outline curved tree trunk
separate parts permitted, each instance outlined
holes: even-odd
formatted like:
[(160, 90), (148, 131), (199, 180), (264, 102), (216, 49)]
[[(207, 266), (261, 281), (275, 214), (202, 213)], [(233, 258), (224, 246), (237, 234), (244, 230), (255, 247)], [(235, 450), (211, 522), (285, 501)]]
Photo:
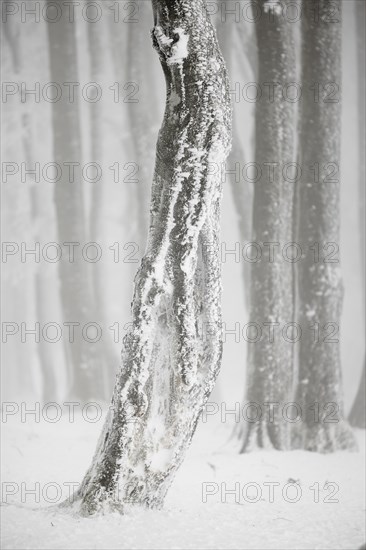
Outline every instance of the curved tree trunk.
[(220, 367), (222, 350), (221, 315), (221, 290), (219, 248), (219, 220), (222, 189), (220, 177), (210, 175), (209, 163), (215, 161), (224, 162), (229, 150), (231, 118), (229, 90), (225, 66), (203, 0), (154, 0), (153, 43), (159, 54), (167, 85), (167, 105), (158, 140), (152, 192), (150, 227), (146, 252), (136, 276), (132, 310), (132, 327), (125, 337), (121, 370), (117, 378), (110, 409), (92, 463), (77, 494), (75, 504), (82, 514), (91, 514), (100, 510), (124, 510), (129, 503), (151, 507), (160, 507), (174, 475), (192, 438), (201, 411), (213, 387)]
[[(282, 327), (293, 320), (293, 297), (291, 292), (293, 276), (291, 263), (284, 261), (280, 249), (287, 243), (292, 241), (293, 184), (283, 178), (282, 166), (294, 160), (295, 104), (282, 99), (282, 88), (289, 82), (295, 81), (295, 67), (294, 44), (291, 24), (274, 10), (268, 11), (263, 0), (262, 15), (256, 22), (258, 50), (258, 82), (263, 91), (262, 97), (256, 104), (256, 162), (263, 174), (254, 184), (253, 221), (253, 241), (262, 247), (262, 259), (251, 264), (250, 323), (257, 323), (263, 332), (261, 340), (248, 344), (247, 401), (254, 402), (263, 411), (256, 421), (247, 424), (241, 452), (249, 451), (259, 447), (285, 449), (289, 446), (289, 426), (278, 412), (273, 416), (266, 413), (266, 403), (278, 403), (280, 407), (289, 401), (293, 374), (293, 345), (282, 338)], [(277, 253), (270, 259), (268, 250), (268, 242), (277, 243)], [(266, 83), (276, 83), (273, 97), (269, 95)], [(269, 323), (275, 323), (273, 338), (268, 336), (266, 327), (271, 331)], [(269, 163), (276, 163), (273, 171), (266, 169)]]
[[(303, 95), (300, 146), (302, 165), (302, 177), (299, 192), (299, 241), (304, 255), (298, 265), (298, 320), (303, 329), (299, 347), (299, 377), (296, 401), (301, 406), (303, 422), (299, 430), (294, 433), (294, 445), (312, 451), (328, 452), (353, 446), (353, 439), (350, 429), (343, 419), (339, 333), (332, 337), (327, 336), (331, 328), (340, 326), (343, 295), (343, 287), (339, 259), (334, 262), (325, 262), (322, 253), (318, 261), (311, 252), (317, 242), (321, 252), (328, 242), (340, 246), (340, 193), (339, 172), (332, 178), (323, 178), (328, 173), (327, 166), (340, 163), (340, 138), (341, 106), (339, 94), (331, 101), (325, 101), (324, 92), (328, 83), (335, 83), (341, 88), (341, 0), (308, 0), (303, 11), (302, 28), (303, 37), (302, 54), (303, 59), (302, 82)], [(338, 22), (326, 23), (330, 3), (338, 8), (337, 14)], [(314, 178), (314, 169), (318, 165), (321, 179)], [(315, 337), (314, 329), (317, 325), (320, 331), (319, 338)], [(320, 96), (316, 96), (316, 86), (319, 86)]]

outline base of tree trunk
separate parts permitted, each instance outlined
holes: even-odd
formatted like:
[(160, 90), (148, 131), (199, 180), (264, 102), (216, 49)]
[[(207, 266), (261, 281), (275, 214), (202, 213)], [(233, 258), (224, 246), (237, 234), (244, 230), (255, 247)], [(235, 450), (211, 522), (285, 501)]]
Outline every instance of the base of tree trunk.
[(358, 447), (352, 429), (345, 420), (340, 420), (339, 422), (326, 424), (318, 423), (311, 426), (300, 424), (293, 429), (292, 434), (292, 448), (305, 450), (314, 452), (329, 453), (341, 450), (357, 451)]
[(67, 500), (60, 504), (60, 508), (67, 512), (74, 513), (79, 516), (85, 517), (89, 517), (96, 514), (105, 515), (113, 513), (117, 513), (121, 515), (125, 514), (125, 509), (122, 503), (117, 501), (113, 496), (107, 494), (103, 495), (101, 492), (100, 487), (95, 487), (95, 491), (94, 494), (89, 494), (87, 499), (81, 497), (78, 493), (72, 496), (72, 500)]
[(279, 425), (269, 421), (268, 419), (260, 422), (251, 424), (248, 429), (244, 438), (244, 442), (239, 453), (253, 452), (259, 449), (274, 450), (289, 450), (289, 431), (287, 425)]

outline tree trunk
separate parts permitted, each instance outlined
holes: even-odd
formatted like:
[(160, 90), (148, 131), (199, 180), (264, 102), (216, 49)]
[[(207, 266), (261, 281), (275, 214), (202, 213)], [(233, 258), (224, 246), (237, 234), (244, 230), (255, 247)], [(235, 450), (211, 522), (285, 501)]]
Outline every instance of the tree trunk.
[(156, 120), (156, 109), (150, 107), (155, 103), (154, 92), (154, 77), (151, 65), (147, 63), (144, 53), (144, 33), (147, 34), (151, 30), (150, 12), (150, 5), (144, 0), (137, 1), (139, 24), (128, 24), (128, 54), (126, 66), (127, 81), (139, 86), (138, 92), (139, 102), (127, 104), (133, 155), (133, 160), (138, 164), (138, 183), (134, 183), (133, 195), (135, 199), (134, 211), (136, 223), (134, 233), (139, 249), (145, 251), (149, 222), (149, 210), (151, 186), (151, 177), (154, 161), (154, 148), (156, 141), (156, 130), (153, 125)]
[[(82, 161), (79, 119), (78, 91), (75, 91), (73, 101), (64, 88), (61, 99), (52, 105), (54, 160), (62, 169), (62, 176), (56, 184), (54, 197), (56, 209), (59, 244), (68, 243), (81, 243), (75, 250), (75, 261), (71, 262), (67, 247), (63, 248), (63, 254), (60, 263), (60, 288), (64, 322), (80, 323), (75, 330), (75, 342), (68, 342), (66, 352), (73, 376), (71, 395), (85, 400), (97, 398), (103, 394), (98, 367), (92, 343), (86, 341), (82, 335), (82, 328), (89, 322), (94, 322), (90, 308), (92, 303), (87, 265), (81, 254), (81, 248), (86, 242), (86, 226), (82, 179), (80, 165)], [(62, 10), (62, 17), (56, 22), (48, 22), (50, 68), (51, 80), (62, 86), (68, 82), (77, 82), (77, 56), (74, 23), (69, 21), (67, 10)], [(74, 178), (70, 176), (67, 163), (77, 163)], [(51, 14), (54, 2), (50, 2), (49, 9)]]
[(349, 421), (352, 426), (359, 428), (366, 429), (366, 419), (365, 396), (366, 390), (365, 367), (365, 362), (364, 365), (358, 390), (349, 416)]
[[(365, 303), (365, 151), (366, 147), (365, 130), (365, 65), (366, 61), (365, 56), (365, 2), (356, 2), (356, 9), (357, 47), (358, 69), (358, 104), (359, 134), (358, 139), (359, 161), (359, 198), (360, 230), (361, 252), (362, 283), (363, 287), (363, 303)], [(352, 426), (360, 428), (366, 428), (366, 407), (365, 396), (366, 392), (365, 381), (365, 361), (359, 387), (349, 416), (349, 421)]]
[[(294, 434), (294, 445), (312, 451), (329, 452), (353, 446), (354, 442), (350, 429), (343, 419), (340, 350), (338, 328), (340, 324), (343, 295), (343, 287), (339, 258), (328, 262), (327, 245), (338, 247), (340, 242), (340, 185), (339, 180), (341, 104), (338, 90), (341, 85), (341, 0), (308, 0), (303, 11), (302, 28), (303, 37), (302, 52), (302, 88), (303, 92), (300, 143), (302, 166), (302, 177), (299, 192), (299, 240), (302, 250), (302, 258), (298, 265), (298, 319), (303, 332), (299, 345), (299, 376), (296, 401), (301, 408), (303, 421)], [(327, 100), (328, 83), (335, 83), (338, 92)], [(331, 3), (333, 13), (336, 5), (338, 22), (328, 22)], [(334, 165), (338, 172), (332, 177), (326, 176)], [(314, 246), (319, 246), (320, 254), (319, 259), (313, 254)], [(320, 178), (314, 177), (314, 171), (319, 167)], [(328, 335), (335, 331), (334, 337)]]
[(153, 0), (154, 18), (153, 43), (159, 54), (167, 85), (167, 102), (163, 123), (159, 134), (152, 191), (151, 214), (147, 248), (136, 277), (132, 309), (132, 327), (125, 337), (121, 371), (118, 375), (110, 409), (91, 465), (76, 496), (76, 505), (85, 516), (101, 510), (124, 510), (129, 503), (149, 507), (161, 507), (166, 493), (190, 443), (201, 411), (213, 387), (220, 368), (222, 349), (220, 261), (219, 256), (219, 220), (222, 189), (220, 177), (210, 175), (209, 164), (214, 161), (223, 162), (229, 152), (231, 117), (229, 90), (225, 66), (203, 0)]
[[(250, 322), (261, 328), (262, 336), (258, 342), (248, 343), (247, 401), (255, 402), (262, 412), (255, 421), (247, 423), (241, 452), (249, 451), (258, 447), (267, 448), (286, 449), (289, 445), (289, 426), (278, 411), (273, 415), (266, 412), (267, 403), (276, 403), (281, 407), (289, 401), (293, 374), (293, 345), (282, 337), (283, 326), (293, 321), (292, 264), (283, 259), (281, 252), (283, 246), (292, 240), (293, 183), (283, 176), (283, 166), (294, 160), (295, 103), (282, 100), (282, 91), (286, 84), (295, 81), (295, 62), (292, 26), (275, 8), (267, 7), (266, 2), (262, 1), (262, 16), (256, 20), (258, 51), (258, 82), (262, 91), (261, 99), (256, 103), (256, 164), (261, 174), (254, 184), (253, 219), (253, 240), (261, 247), (262, 257), (251, 265)], [(268, 83), (276, 83), (274, 94), (270, 94)], [(272, 255), (269, 243), (278, 243)], [(268, 163), (276, 163), (272, 169), (268, 169)]]
[[(253, 192), (249, 182), (243, 178), (242, 171), (246, 161), (244, 149), (241, 143), (235, 115), (233, 121), (233, 142), (231, 151), (227, 162), (224, 169), (229, 171), (229, 179), (231, 186), (235, 211), (237, 216), (239, 228), (239, 234), (242, 245), (251, 240), (252, 226), (252, 214)], [(220, 13), (217, 28), (219, 44), (224, 58), (231, 83), (231, 89), (233, 88), (232, 67), (232, 56), (235, 50), (235, 44), (236, 30), (238, 25), (233, 17), (222, 17)], [(250, 264), (247, 262), (242, 262), (242, 271), (244, 286), (245, 305), (247, 306), (249, 302), (250, 280)], [(228, 13), (235, 12), (234, 6), (236, 1), (230, 0), (225, 1)], [(249, 80), (244, 72), (243, 81)], [(238, 172), (240, 175), (238, 179)]]
[[(55, 368), (55, 354), (60, 353), (60, 348), (59, 344), (46, 342), (43, 337), (37, 345), (37, 349), (42, 377), (42, 398), (44, 403), (53, 401), (57, 401), (58, 392)], [(50, 274), (50, 266), (47, 265), (37, 264), (34, 275), (34, 290), (36, 318), (42, 327), (53, 318), (55, 304), (53, 303), (51, 295), (53, 290), (51, 285)], [(41, 183), (33, 181), (30, 188), (31, 217), (34, 240), (36, 242), (42, 242), (43, 235), (47, 234), (44, 230), (46, 225), (41, 223), (46, 220), (49, 211), (50, 201), (49, 195), (45, 191)], [(34, 166), (36, 156), (35, 155), (34, 147), (35, 141), (32, 129), (33, 128), (31, 111), (27, 105), (24, 105), (24, 112), (22, 116), (23, 145), (24, 157), (27, 166)]]
[[(103, 396), (108, 400), (113, 386), (119, 360), (114, 348), (109, 334), (104, 330), (102, 339), (95, 344), (95, 354), (98, 358), (98, 369), (103, 377)], [(103, 244), (103, 230), (101, 221), (103, 212), (105, 186), (107, 181), (103, 178), (92, 184), (91, 209), (89, 223), (89, 241)], [(103, 283), (103, 262), (99, 261), (89, 266), (91, 273), (93, 303), (89, 305), (93, 313), (93, 320), (101, 326), (106, 326), (107, 314), (103, 294), (105, 289)], [(89, 107), (90, 111), (91, 155), (91, 160), (103, 168), (103, 145), (105, 138), (103, 130), (103, 121), (102, 102), (91, 102)], [(90, 58), (90, 66), (91, 82), (101, 83), (103, 68), (103, 45), (100, 24), (88, 22), (88, 43)], [(94, 1), (88, 0), (87, 4), (93, 5)]]
[[(53, 304), (49, 298), (52, 290), (50, 287), (49, 266), (37, 264), (34, 270), (27, 270), (23, 277), (33, 285), (29, 289), (24, 284), (15, 289), (15, 295), (10, 301), (13, 305), (19, 302), (19, 307), (15, 315), (24, 315), (27, 310), (27, 303), (29, 299), (25, 300), (22, 294), (28, 290), (30, 295), (34, 294), (35, 299), (34, 306), (37, 321), (43, 326), (52, 319), (51, 313)], [(54, 365), (54, 356), (52, 352), (59, 351), (59, 347), (45, 342), (43, 336), (35, 346), (42, 375), (42, 398), (44, 402), (55, 401), (57, 397), (57, 388)], [(35, 141), (33, 133), (33, 123), (31, 109), (26, 102), (15, 110), (20, 126), (16, 129), (22, 137), (22, 160), (28, 168), (35, 165)], [(49, 209), (48, 197), (39, 183), (32, 181), (29, 190), (30, 222), (35, 243), (40, 242), (42, 237), (42, 232), (40, 226), (42, 217)], [(22, 61), (23, 57), (21, 53), (24, 46), (18, 24), (10, 18), (3, 26), (4, 34), (9, 46), (15, 75), (19, 81), (24, 75), (25, 65)], [(23, 343), (19, 347), (22, 352), (21, 356), (25, 356), (27, 365), (29, 361), (29, 347)], [(22, 382), (28, 381), (22, 375)], [(9, 210), (14, 213), (14, 207)], [(20, 192), (24, 195), (24, 188)], [(17, 204), (20, 202), (18, 197)]]

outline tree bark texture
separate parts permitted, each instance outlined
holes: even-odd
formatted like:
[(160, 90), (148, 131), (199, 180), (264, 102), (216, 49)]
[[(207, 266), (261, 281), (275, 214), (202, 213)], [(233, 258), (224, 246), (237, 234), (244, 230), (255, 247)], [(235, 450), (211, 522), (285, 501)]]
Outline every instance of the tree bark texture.
[[(62, 168), (62, 176), (56, 184), (54, 197), (57, 220), (58, 238), (61, 246), (65, 243), (85, 243), (87, 231), (83, 189), (80, 166), (82, 158), (79, 118), (79, 107), (76, 93), (73, 101), (66, 93), (63, 97), (52, 105), (54, 161)], [(91, 286), (86, 263), (81, 257), (80, 251), (75, 250), (75, 261), (70, 262), (64, 253), (60, 265), (60, 291), (64, 322), (80, 323), (81, 328), (87, 323), (94, 321), (92, 305)], [(48, 22), (50, 70), (51, 80), (59, 83), (78, 82), (76, 41), (75, 34), (75, 22), (69, 22), (66, 10), (62, 10), (61, 18), (56, 22)], [(85, 400), (103, 396), (102, 374), (97, 362), (93, 345), (80, 336), (67, 345), (66, 352), (73, 380), (70, 394)], [(67, 169), (68, 163), (76, 163), (75, 171)], [(54, 3), (50, 2), (50, 14)], [(74, 172), (74, 177), (69, 176)]]
[[(242, 244), (249, 242), (251, 240), (252, 228), (252, 214), (253, 192), (252, 187), (249, 183), (242, 175), (242, 170), (246, 162), (246, 157), (243, 146), (241, 143), (237, 119), (234, 115), (233, 124), (233, 139), (232, 148), (227, 162), (225, 167), (219, 167), (229, 171), (229, 179), (231, 186), (234, 206), (238, 221), (240, 239)], [(218, 38), (220, 47), (226, 64), (232, 89), (234, 84), (232, 76), (232, 57), (235, 51), (235, 39), (238, 33), (236, 32), (238, 24), (233, 17), (223, 17), (221, 13), (217, 25)], [(242, 269), (245, 304), (248, 307), (250, 290), (250, 264), (247, 262), (242, 262)], [(235, 12), (235, 0), (225, 0), (226, 9), (230, 13)], [(247, 52), (241, 52), (243, 58)], [(247, 80), (247, 74), (244, 73), (244, 79)], [(241, 66), (246, 65), (242, 61)], [(236, 176), (239, 172), (240, 177)]]
[(124, 339), (121, 370), (117, 378), (110, 409), (92, 463), (73, 502), (81, 513), (87, 515), (103, 510), (118, 510), (122, 512), (131, 504), (149, 507), (161, 507), (166, 493), (190, 443), (201, 411), (213, 388), (220, 366), (222, 351), (221, 302), (221, 285), (219, 251), (219, 220), (222, 189), (220, 177), (210, 171), (210, 163), (224, 161), (229, 151), (231, 139), (231, 113), (229, 89), (225, 65), (203, 0), (154, 0), (153, 5), (154, 16), (153, 43), (158, 52), (166, 80), (167, 94), (166, 108), (158, 139), (153, 183), (147, 248), (136, 276), (132, 308), (132, 327)]
[[(260, 340), (248, 343), (247, 380), (246, 401), (254, 402), (262, 411), (266, 411), (266, 403), (276, 403), (282, 406), (289, 401), (293, 375), (293, 345), (282, 337), (282, 327), (293, 321), (293, 299), (292, 290), (293, 272), (291, 263), (285, 261), (280, 253), (270, 253), (271, 247), (276, 246), (278, 251), (287, 243), (292, 241), (292, 216), (294, 189), (293, 183), (283, 176), (283, 167), (294, 160), (295, 103), (283, 100), (281, 92), (288, 82), (295, 82), (295, 60), (292, 24), (263, 0), (262, 15), (256, 20), (256, 30), (258, 49), (258, 82), (263, 92), (256, 104), (256, 128), (255, 155), (256, 165), (260, 170), (258, 179), (254, 182), (253, 225), (252, 239), (260, 248), (262, 256), (251, 264), (250, 319), (252, 326), (259, 326), (263, 334)], [(288, 449), (289, 445), (289, 424), (283, 420), (281, 414), (271, 415), (262, 413), (255, 421), (246, 424), (241, 452), (262, 448)], [(273, 337), (269, 336), (273, 329)]]
[[(298, 240), (304, 254), (297, 267), (298, 277), (298, 321), (303, 330), (299, 346), (299, 376), (296, 401), (301, 408), (303, 421), (294, 434), (294, 445), (311, 451), (328, 452), (355, 446), (350, 429), (343, 419), (343, 406), (339, 333), (343, 296), (343, 285), (339, 260), (339, 255), (328, 261), (329, 254), (320, 254), (318, 259), (311, 251), (318, 245), (321, 252), (330, 246), (338, 250), (340, 241), (340, 179), (339, 175), (341, 130), (341, 37), (342, 27), (341, 0), (309, 0), (303, 10), (302, 29), (302, 88), (303, 92), (300, 139), (300, 152), (302, 175), (299, 192), (299, 207)], [(329, 18), (329, 9), (337, 5), (337, 17)], [(336, 93), (329, 96), (328, 85), (335, 86)], [(334, 175), (328, 176), (331, 167), (336, 168)], [(314, 169), (319, 171), (320, 178), (314, 177)], [(319, 336), (313, 331), (317, 326), (319, 330)]]
[[(358, 131), (359, 171), (359, 204), (361, 247), (361, 260), (363, 295), (363, 303), (365, 303), (365, 220), (365, 155), (366, 143), (365, 120), (365, 95), (366, 91), (365, 80), (365, 65), (366, 61), (365, 48), (365, 2), (357, 2), (355, 11), (356, 17), (357, 40), (358, 86), (358, 116), (359, 120)], [(349, 416), (349, 423), (355, 427), (362, 428), (366, 428), (366, 397), (365, 360), (359, 387)]]

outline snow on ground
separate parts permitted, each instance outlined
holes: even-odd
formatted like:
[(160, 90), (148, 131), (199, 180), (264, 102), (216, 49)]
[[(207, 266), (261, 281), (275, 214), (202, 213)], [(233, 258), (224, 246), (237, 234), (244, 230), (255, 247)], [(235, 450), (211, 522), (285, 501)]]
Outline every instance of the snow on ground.
[[(112, 515), (89, 518), (74, 517), (53, 507), (51, 501), (61, 499), (58, 488), (67, 496), (70, 482), (80, 482), (91, 458), (102, 421), (95, 423), (88, 422), (79, 413), (71, 424), (66, 413), (58, 423), (20, 421), (20, 415), (15, 415), (2, 424), (2, 548), (7, 549), (235, 549), (342, 549), (351, 550), (359, 548), (365, 541), (365, 475), (364, 471), (365, 432), (357, 432), (361, 450), (357, 453), (340, 452), (330, 455), (322, 455), (299, 451), (287, 452), (271, 452), (263, 451), (240, 456), (229, 439), (233, 425), (222, 424), (215, 418), (199, 426), (191, 449), (174, 482), (163, 511), (135, 511), (126, 516)], [(35, 503), (35, 495), (25, 493), (34, 487), (40, 499)]]

